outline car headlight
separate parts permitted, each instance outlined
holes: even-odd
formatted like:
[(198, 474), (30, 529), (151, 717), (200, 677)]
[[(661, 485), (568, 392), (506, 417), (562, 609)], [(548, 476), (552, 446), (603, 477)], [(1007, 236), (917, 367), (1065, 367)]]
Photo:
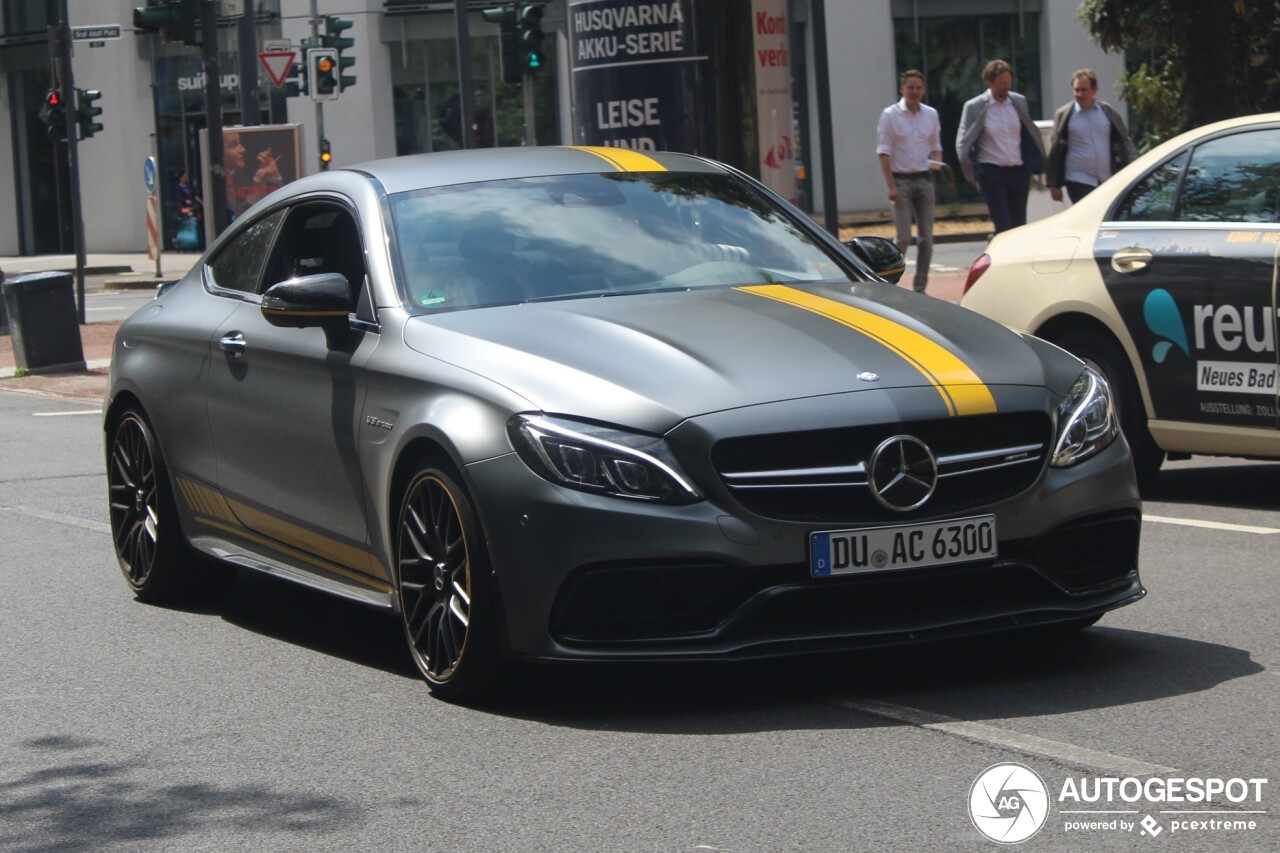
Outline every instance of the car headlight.
[(1118, 421), (1108, 383), (1103, 376), (1086, 367), (1059, 405), (1057, 437), (1051, 462), (1054, 467), (1068, 467), (1091, 457), (1109, 445), (1119, 433)]
[(517, 414), (508, 421), (508, 431), (517, 454), (535, 473), (556, 484), (579, 490), (626, 498), (672, 504), (684, 504), (698, 502), (704, 498), (683, 472), (662, 438), (593, 424), (544, 415)]

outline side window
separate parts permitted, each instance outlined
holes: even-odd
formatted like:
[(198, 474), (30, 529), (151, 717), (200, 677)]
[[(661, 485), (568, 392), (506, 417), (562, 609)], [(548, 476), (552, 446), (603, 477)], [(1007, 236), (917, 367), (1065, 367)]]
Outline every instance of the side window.
[(262, 283), (263, 290), (278, 282), (297, 277), (322, 273), (341, 273), (351, 286), (353, 308), (365, 285), (366, 265), (355, 217), (346, 207), (328, 202), (311, 202), (301, 204), (292, 209), (274, 249), (268, 270)]
[(223, 248), (217, 254), (208, 264), (214, 283), (220, 288), (245, 292), (255, 292), (273, 239), (285, 214), (284, 209), (260, 218), (248, 226)]
[(1194, 149), (1180, 198), (1177, 218), (1182, 221), (1232, 222), (1277, 222), (1277, 196), (1280, 191), (1280, 129), (1269, 129), (1237, 134), (1208, 141)]
[(1188, 152), (1182, 152), (1150, 173), (1131, 189), (1117, 209), (1114, 219), (1118, 221), (1169, 221), (1174, 218), (1175, 202), (1179, 180), (1188, 156)]

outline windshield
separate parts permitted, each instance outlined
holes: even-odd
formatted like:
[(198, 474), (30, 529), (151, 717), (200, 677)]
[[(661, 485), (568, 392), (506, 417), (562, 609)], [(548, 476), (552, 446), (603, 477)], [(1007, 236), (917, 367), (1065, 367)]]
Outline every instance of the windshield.
[(394, 227), (406, 279), (401, 289), (411, 308), (419, 313), (525, 302), (716, 286), (825, 280), (848, 281), (848, 276), (816, 239), (747, 183), (731, 175), (695, 173), (614, 173), (529, 178), (461, 185), (398, 194), (391, 199)]

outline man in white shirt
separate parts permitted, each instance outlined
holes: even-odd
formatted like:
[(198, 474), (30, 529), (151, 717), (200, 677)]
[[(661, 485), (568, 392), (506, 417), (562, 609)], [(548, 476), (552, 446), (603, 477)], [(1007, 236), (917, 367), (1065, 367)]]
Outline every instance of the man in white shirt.
[(932, 257), (933, 237), (932, 233), (935, 214), (935, 191), (932, 172), (941, 168), (940, 124), (937, 111), (922, 102), (926, 89), (922, 71), (913, 69), (903, 72), (900, 82), (900, 101), (882, 110), (877, 129), (877, 152), (893, 210), (897, 245), (905, 258), (910, 242), (913, 215), (917, 226), (917, 261), (913, 287), (916, 292), (925, 292)]
[(1054, 200), (1061, 201), (1064, 185), (1073, 204), (1083, 198), (1104, 180), (1137, 157), (1136, 147), (1130, 139), (1123, 119), (1110, 104), (1097, 99), (1097, 77), (1091, 69), (1083, 68), (1073, 73), (1072, 80), (1074, 100), (1060, 107), (1055, 114), (1046, 171), (1047, 182)]
[(1026, 98), (1012, 90), (1012, 68), (1002, 60), (993, 60), (985, 66), (982, 77), (988, 91), (966, 102), (963, 108), (957, 138), (957, 152), (964, 176), (982, 192), (997, 233), (1025, 224), (1031, 175), (1042, 172), (1045, 157), (1039, 131), (1031, 118)]

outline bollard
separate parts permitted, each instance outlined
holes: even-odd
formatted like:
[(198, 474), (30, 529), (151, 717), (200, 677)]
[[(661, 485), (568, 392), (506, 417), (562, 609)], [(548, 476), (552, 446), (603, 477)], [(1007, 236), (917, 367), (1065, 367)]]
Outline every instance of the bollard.
[(86, 370), (76, 308), (72, 274), (68, 272), (44, 272), (24, 275), (0, 284), (7, 312), (16, 368), (30, 374), (48, 373)]

